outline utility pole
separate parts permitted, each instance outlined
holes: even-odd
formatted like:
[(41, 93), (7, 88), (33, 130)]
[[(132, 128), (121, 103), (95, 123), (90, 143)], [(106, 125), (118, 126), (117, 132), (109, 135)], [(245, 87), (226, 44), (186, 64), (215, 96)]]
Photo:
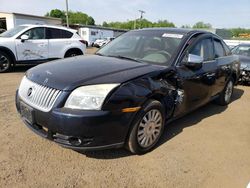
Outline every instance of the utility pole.
[(141, 14), (140, 19), (140, 29), (142, 25), (143, 14), (147, 13), (146, 12), (142, 10), (138, 10), (140, 13)]
[(134, 29), (136, 29), (136, 25), (137, 17), (135, 17), (134, 24)]
[(69, 27), (69, 23), (68, 12), (68, 0), (66, 0), (66, 19), (67, 27)]

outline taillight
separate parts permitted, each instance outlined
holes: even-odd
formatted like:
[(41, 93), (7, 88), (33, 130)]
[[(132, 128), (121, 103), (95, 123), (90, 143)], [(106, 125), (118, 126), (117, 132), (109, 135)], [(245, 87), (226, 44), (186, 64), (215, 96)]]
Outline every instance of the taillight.
[(79, 40), (79, 41), (87, 46), (88, 46), (88, 42), (84, 40)]

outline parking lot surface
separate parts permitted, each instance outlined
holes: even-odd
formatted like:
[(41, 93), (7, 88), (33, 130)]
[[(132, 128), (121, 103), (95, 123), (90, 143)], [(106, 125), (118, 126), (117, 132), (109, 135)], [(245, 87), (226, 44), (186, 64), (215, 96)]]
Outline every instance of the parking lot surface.
[(15, 108), (15, 92), (25, 71), (31, 67), (18, 67), (14, 72), (8, 73), (0, 74), (0, 125), (1, 129), (0, 134), (0, 187), (165, 187), (220, 187), (245, 188), (250, 181), (250, 87), (241, 86), (237, 86), (235, 90), (232, 103), (227, 107), (222, 107), (211, 103), (188, 115), (166, 126), (165, 131), (160, 143), (155, 150), (142, 156), (132, 155), (124, 149), (80, 153), (67, 149), (61, 147), (36, 135), (32, 132), (23, 124), (18, 115)]

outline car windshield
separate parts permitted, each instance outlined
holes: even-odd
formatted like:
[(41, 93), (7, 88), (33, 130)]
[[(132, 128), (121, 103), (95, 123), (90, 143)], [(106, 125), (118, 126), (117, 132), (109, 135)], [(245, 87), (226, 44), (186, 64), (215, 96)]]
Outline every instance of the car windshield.
[(182, 39), (183, 35), (177, 33), (169, 32), (162, 30), (139, 30), (137, 31), (131, 31), (122, 35), (111, 42), (104, 47), (99, 50), (96, 54), (104, 56), (110, 56), (120, 58), (125, 58), (142, 62), (153, 64), (167, 65), (169, 61), (179, 46)]
[(237, 55), (248, 56), (250, 57), (250, 45), (243, 45), (241, 46), (242, 45), (235, 47), (232, 51), (233, 53)]
[(0, 37), (2, 37), (9, 38), (14, 36), (24, 29), (28, 27), (26, 26), (18, 26), (16, 27), (11, 29), (6, 31), (7, 32), (5, 32), (1, 34), (0, 33)]

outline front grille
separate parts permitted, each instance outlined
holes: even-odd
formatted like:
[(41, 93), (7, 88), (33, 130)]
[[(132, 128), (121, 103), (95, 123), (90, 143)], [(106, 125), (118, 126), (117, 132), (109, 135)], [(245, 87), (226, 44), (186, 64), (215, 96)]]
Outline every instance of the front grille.
[(31, 81), (24, 76), (24, 77), (21, 82), (19, 89), (19, 97), (26, 103), (30, 105), (30, 106), (42, 111), (46, 112), (50, 111), (53, 106), (55, 102), (62, 92), (62, 91), (48, 87), (40, 85), (36, 83)]

